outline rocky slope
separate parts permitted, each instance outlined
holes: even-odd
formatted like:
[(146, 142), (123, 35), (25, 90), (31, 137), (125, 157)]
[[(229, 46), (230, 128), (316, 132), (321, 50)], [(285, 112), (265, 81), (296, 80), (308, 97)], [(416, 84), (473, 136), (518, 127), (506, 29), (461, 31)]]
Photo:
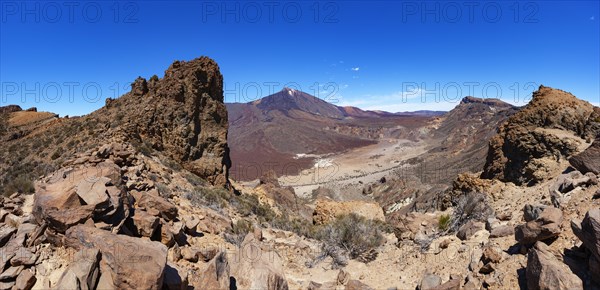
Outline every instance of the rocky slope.
[(490, 141), (488, 154), (482, 177), (487, 178), (495, 178), (520, 184), (534, 183), (539, 182), (553, 174), (548, 172), (554, 161), (568, 158), (585, 146), (585, 141), (593, 140), (598, 132), (598, 111), (589, 103), (578, 99), (570, 93), (548, 87), (540, 86), (539, 90), (534, 92), (531, 102), (500, 127), (496, 136)]
[(429, 127), (429, 137), (426, 141), (431, 147), (423, 154), (409, 160), (403, 169), (386, 177), (386, 182), (368, 185), (366, 192), (372, 195), (390, 213), (397, 212), (393, 215), (403, 215), (411, 211), (424, 211), (439, 208), (443, 209), (449, 205), (443, 194), (440, 199), (440, 193), (451, 187), (454, 180), (463, 172), (479, 172), (485, 163), (485, 157), (487, 153), (488, 142), (494, 135), (499, 125), (516, 112), (518, 108), (496, 99), (482, 99), (471, 97), (465, 97), (455, 108), (437, 119)]
[(162, 80), (155, 76), (148, 81), (140, 77), (132, 84), (132, 91), (117, 99), (106, 99), (106, 106), (86, 116), (75, 118), (59, 118), (54, 114), (40, 112), (24, 111), (1, 114), (0, 119), (6, 120), (7, 128), (0, 137), (3, 141), (0, 147), (0, 190), (6, 189), (31, 191), (32, 187), (22, 185), (27, 181), (34, 180), (59, 168), (61, 164), (79, 152), (83, 152), (106, 142), (114, 137), (131, 143), (139, 150), (149, 153), (154, 150), (161, 152), (165, 157), (178, 163), (213, 184), (223, 185), (227, 182), (228, 172), (231, 164), (227, 144), (228, 119), (226, 109), (223, 103), (222, 78), (216, 63), (209, 58), (203, 57), (187, 62), (174, 62), (165, 73)]

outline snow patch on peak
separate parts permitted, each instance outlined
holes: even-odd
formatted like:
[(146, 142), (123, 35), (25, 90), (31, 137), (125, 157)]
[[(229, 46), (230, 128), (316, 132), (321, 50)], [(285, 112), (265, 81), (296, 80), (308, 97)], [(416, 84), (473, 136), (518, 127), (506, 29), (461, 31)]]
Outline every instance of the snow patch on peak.
[(289, 94), (288, 95), (292, 96), (297, 92), (295, 91), (297, 90), (293, 89), (287, 87), (284, 87), (283, 91), (285, 91)]

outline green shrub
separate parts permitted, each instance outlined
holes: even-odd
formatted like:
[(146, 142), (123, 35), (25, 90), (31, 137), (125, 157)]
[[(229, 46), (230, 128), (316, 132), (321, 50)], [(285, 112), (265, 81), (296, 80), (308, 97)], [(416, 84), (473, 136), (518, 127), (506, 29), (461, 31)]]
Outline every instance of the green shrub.
[(54, 160), (55, 160), (61, 157), (63, 153), (63, 149), (59, 147), (60, 148), (57, 148), (51, 156), (51, 159)]
[(230, 199), (230, 203), (233, 208), (243, 216), (249, 216), (254, 214), (260, 222), (270, 222), (274, 220), (276, 216), (276, 214), (270, 206), (265, 204), (261, 204), (257, 197), (253, 195), (247, 194), (243, 194), (241, 195), (235, 195)]
[(15, 178), (14, 178), (7, 183), (4, 189), (4, 196), (8, 196), (16, 192), (23, 193), (34, 193), (35, 191), (34, 185), (32, 180), (29, 178), (25, 176), (19, 176)]
[(225, 233), (224, 237), (226, 241), (235, 245), (240, 246), (247, 234), (253, 230), (253, 226), (251, 222), (245, 219), (240, 219), (234, 224), (230, 233)]
[(293, 232), (297, 235), (315, 239), (318, 227), (319, 226), (313, 225), (312, 221), (301, 218), (293, 218), (289, 216), (285, 211), (282, 215), (276, 215), (270, 224), (273, 228)]
[(199, 186), (205, 186), (207, 183), (207, 181), (200, 177), (195, 174), (191, 173), (187, 173), (183, 175), (187, 181), (194, 186), (198, 187)]
[(439, 216), (438, 221), (438, 226), (439, 230), (444, 231), (446, 231), (449, 227), (451, 222), (451, 218), (449, 214), (443, 214)]

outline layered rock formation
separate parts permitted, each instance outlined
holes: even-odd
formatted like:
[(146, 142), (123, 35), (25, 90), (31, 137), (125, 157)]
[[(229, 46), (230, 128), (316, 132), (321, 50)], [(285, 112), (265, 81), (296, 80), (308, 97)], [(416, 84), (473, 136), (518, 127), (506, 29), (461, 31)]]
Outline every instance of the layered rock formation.
[(185, 168), (215, 184), (223, 185), (227, 183), (229, 169), (231, 165), (227, 143), (227, 132), (228, 124), (227, 111), (223, 102), (223, 78), (216, 63), (207, 57), (202, 57), (188, 62), (176, 61), (166, 70), (163, 79), (153, 77), (148, 81), (140, 77), (133, 82), (131, 92), (116, 100), (107, 100), (106, 110), (110, 115), (124, 111), (122, 129), (126, 134), (141, 138), (142, 142), (150, 143), (152, 148), (164, 152), (177, 162), (182, 163)]

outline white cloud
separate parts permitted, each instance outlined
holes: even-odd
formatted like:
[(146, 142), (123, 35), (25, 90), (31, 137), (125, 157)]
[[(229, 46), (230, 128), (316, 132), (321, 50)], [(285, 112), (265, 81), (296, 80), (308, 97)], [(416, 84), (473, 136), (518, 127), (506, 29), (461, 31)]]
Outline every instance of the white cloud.
[(353, 71), (359, 71), (360, 69), (360, 67), (354, 67), (350, 69)]

